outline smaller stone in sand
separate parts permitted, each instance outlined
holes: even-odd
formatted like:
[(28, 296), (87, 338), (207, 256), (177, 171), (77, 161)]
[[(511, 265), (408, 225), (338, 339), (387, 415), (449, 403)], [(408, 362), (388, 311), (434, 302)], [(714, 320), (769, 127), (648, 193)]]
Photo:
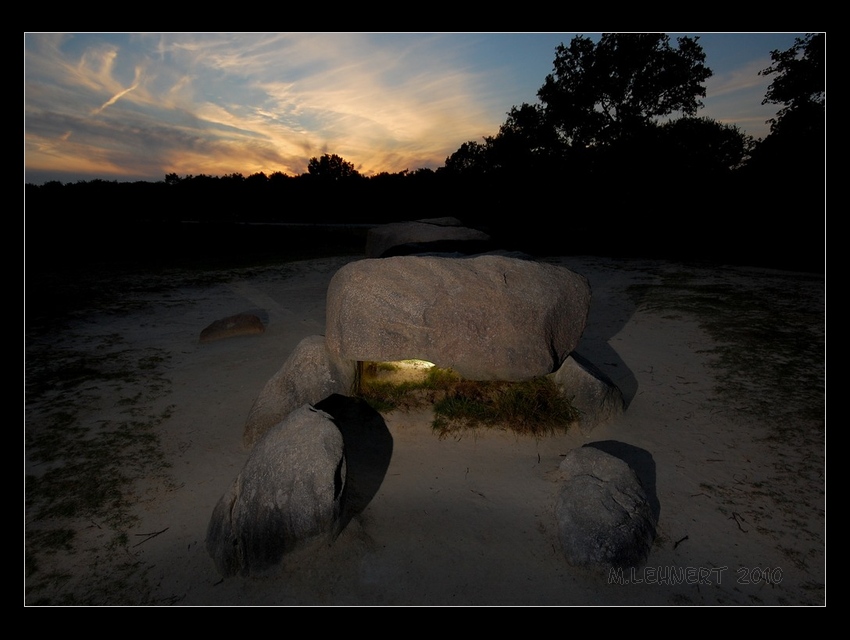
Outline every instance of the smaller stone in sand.
[(200, 342), (203, 343), (236, 336), (260, 334), (264, 332), (265, 328), (262, 322), (256, 315), (244, 313), (217, 320), (205, 328), (200, 335)]

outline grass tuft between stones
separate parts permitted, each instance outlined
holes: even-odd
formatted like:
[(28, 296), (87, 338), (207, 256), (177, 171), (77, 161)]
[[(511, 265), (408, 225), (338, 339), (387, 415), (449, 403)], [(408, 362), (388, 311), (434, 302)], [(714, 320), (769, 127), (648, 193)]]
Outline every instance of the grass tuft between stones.
[(451, 369), (430, 367), (416, 375), (400, 375), (398, 366), (391, 363), (363, 362), (358, 388), (358, 396), (379, 412), (416, 409), (431, 405), (434, 411), (433, 428), (441, 438), (468, 428), (495, 427), (537, 437), (568, 430), (580, 417), (579, 411), (565, 394), (560, 386), (549, 377), (542, 376), (516, 382), (493, 380), (480, 381), (464, 379)]

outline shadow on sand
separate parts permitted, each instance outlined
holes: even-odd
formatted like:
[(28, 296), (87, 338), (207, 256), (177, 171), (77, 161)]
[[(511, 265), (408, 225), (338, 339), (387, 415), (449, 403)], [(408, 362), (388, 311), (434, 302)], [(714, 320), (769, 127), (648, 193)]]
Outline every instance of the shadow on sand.
[(626, 410), (638, 392), (638, 381), (634, 373), (612, 344), (616, 337), (626, 326), (638, 310), (643, 298), (640, 288), (635, 288), (631, 273), (626, 263), (612, 261), (607, 265), (595, 268), (591, 259), (591, 267), (587, 269), (568, 263), (563, 265), (588, 278), (592, 293), (591, 305), (587, 323), (576, 352), (597, 367), (615, 383), (622, 393)]
[(314, 407), (329, 414), (339, 429), (343, 437), (347, 469), (341, 520), (341, 530), (345, 528), (353, 518), (364, 510), (380, 488), (389, 465), (393, 449), (393, 439), (382, 416), (363, 400), (338, 394), (333, 394), (318, 403)]

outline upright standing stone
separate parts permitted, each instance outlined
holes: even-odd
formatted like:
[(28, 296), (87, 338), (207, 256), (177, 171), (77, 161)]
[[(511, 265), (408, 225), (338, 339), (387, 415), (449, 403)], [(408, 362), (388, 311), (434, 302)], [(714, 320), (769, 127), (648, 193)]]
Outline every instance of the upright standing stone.
[(346, 395), (353, 389), (356, 363), (335, 361), (328, 352), (324, 336), (315, 335), (304, 338), (297, 346), (274, 376), (268, 381), (252, 405), (243, 432), (243, 445), (249, 448), (272, 427), (283, 419), (292, 411), (305, 404), (315, 404), (335, 393)]
[(206, 547), (222, 576), (261, 574), (275, 568), (287, 553), (306, 546), (332, 540), (338, 529), (341, 513), (341, 502), (346, 476), (343, 437), (329, 415), (306, 405), (291, 413), (257, 442), (238, 477), (215, 507), (207, 529)]
[(591, 446), (586, 446), (571, 450), (561, 463), (560, 469), (565, 478), (555, 508), (562, 550), (570, 564), (599, 572), (640, 566), (647, 558), (655, 537), (655, 517), (641, 482), (633, 470), (622, 460)]

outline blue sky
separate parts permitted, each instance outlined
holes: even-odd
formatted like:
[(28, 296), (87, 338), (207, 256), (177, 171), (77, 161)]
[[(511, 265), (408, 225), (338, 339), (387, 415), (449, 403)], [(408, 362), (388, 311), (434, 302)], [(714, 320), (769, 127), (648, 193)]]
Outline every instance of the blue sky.
[[(25, 182), (92, 180), (161, 181), (167, 173), (220, 175), (282, 172), (295, 176), (305, 172), (309, 158), (335, 152), (365, 174), (439, 167), (464, 142), (496, 134), (511, 107), (538, 101), (535, 94), (551, 71), (556, 47), (579, 34), (597, 39), (597, 32), (566, 33), (24, 33), (25, 125)], [(770, 64), (770, 51), (788, 49), (802, 33), (668, 33), (672, 38), (698, 35), (713, 75), (706, 83), (705, 107), (697, 114), (737, 126), (752, 137), (765, 137), (778, 105), (760, 105), (771, 78), (757, 75)]]

